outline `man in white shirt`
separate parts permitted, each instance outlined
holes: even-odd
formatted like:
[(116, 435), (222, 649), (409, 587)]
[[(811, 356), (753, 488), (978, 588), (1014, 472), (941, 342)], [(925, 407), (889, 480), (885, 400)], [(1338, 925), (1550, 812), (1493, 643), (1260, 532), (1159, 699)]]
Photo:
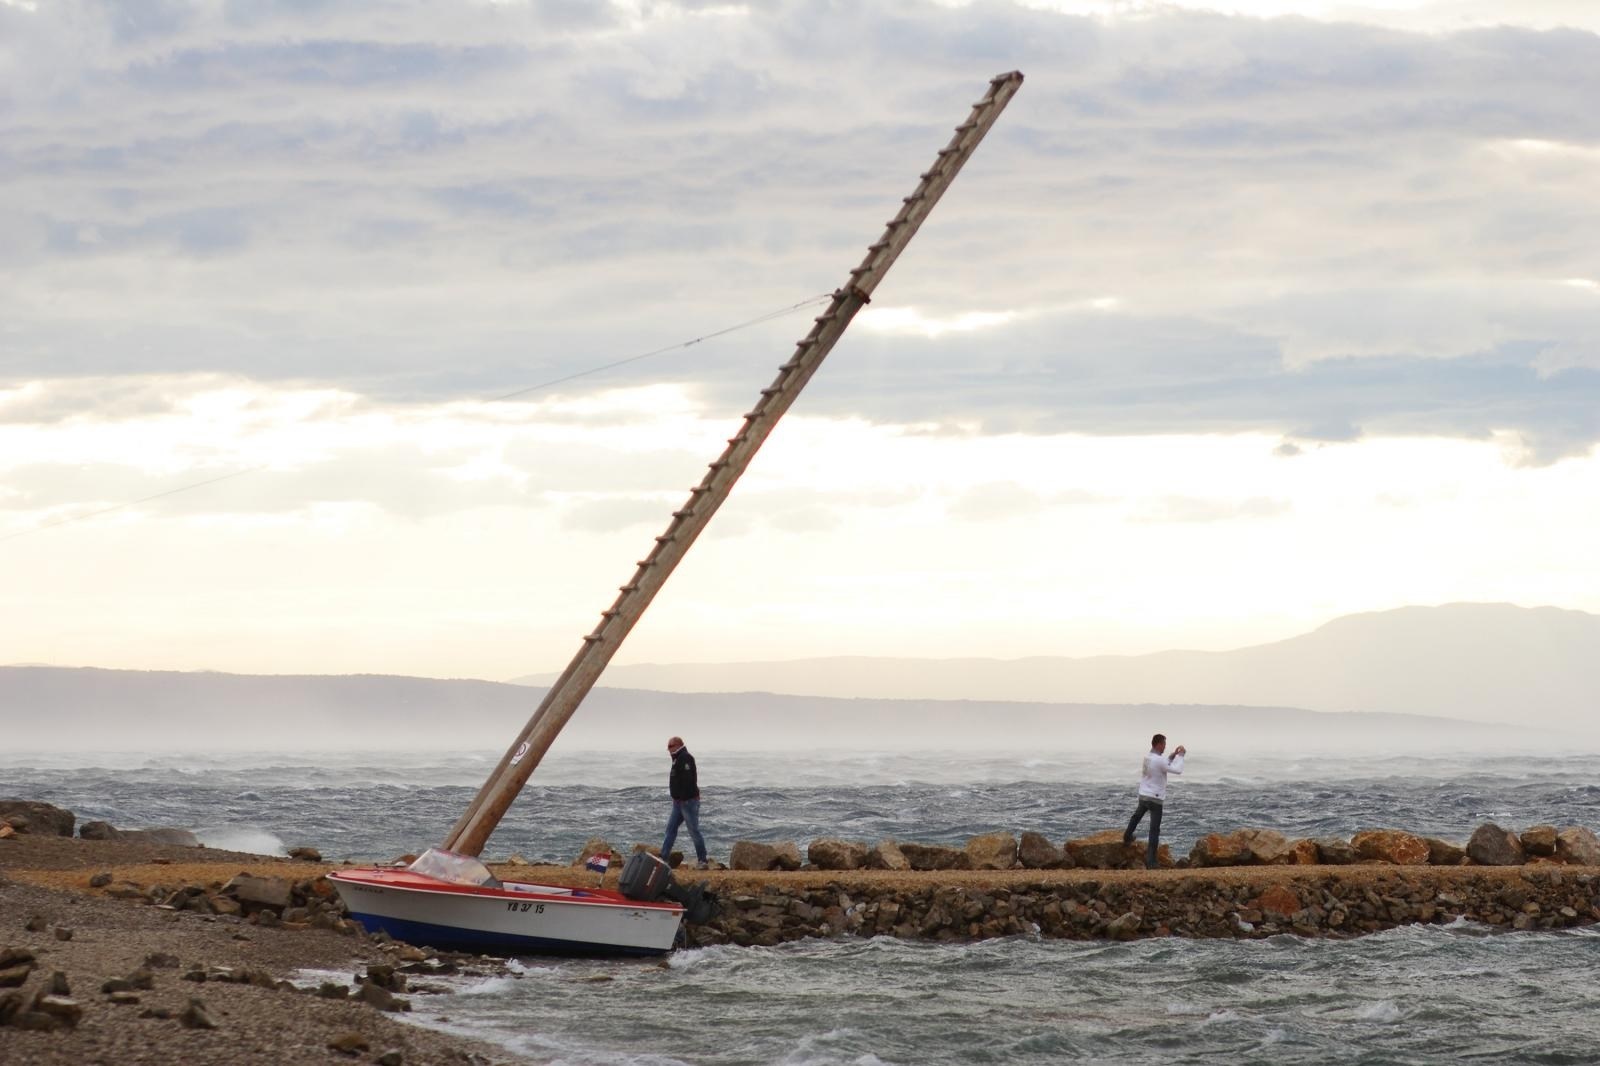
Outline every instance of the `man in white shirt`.
[(1145, 865), (1147, 869), (1156, 869), (1159, 838), (1168, 774), (1181, 774), (1186, 748), (1179, 744), (1171, 757), (1165, 756), (1166, 738), (1160, 733), (1153, 735), (1151, 751), (1144, 757), (1137, 809), (1129, 823), (1124, 836), (1124, 844), (1132, 844), (1136, 828), (1146, 813), (1150, 813), (1150, 831)]

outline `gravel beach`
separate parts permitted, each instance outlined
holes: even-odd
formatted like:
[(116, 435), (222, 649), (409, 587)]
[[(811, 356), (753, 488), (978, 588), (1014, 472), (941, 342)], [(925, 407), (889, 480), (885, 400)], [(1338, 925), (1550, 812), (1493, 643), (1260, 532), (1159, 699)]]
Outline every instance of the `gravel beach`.
[[(283, 877), (311, 876), (321, 866), (213, 850), (25, 835), (0, 843), (0, 948), (32, 952), (36, 967), (21, 987), (10, 989), (29, 1000), (59, 972), (83, 1014), (76, 1025), (43, 1032), (0, 1026), (0, 1063), (72, 1066), (193, 1063), (223, 1066), (276, 1066), (283, 1063), (372, 1062), (449, 1066), (511, 1062), (504, 1050), (420, 1028), (363, 1002), (216, 980), (195, 982), (183, 976), (195, 970), (255, 971), (283, 981), (303, 969), (335, 971), (347, 985), (372, 964), (396, 964), (405, 948), (328, 930), (271, 928), (223, 916), (171, 911), (135, 901), (108, 898), (87, 886), (95, 872), (110, 871), (120, 880), (150, 881), (154, 871), (168, 883), (227, 878), (242, 870)], [(101, 987), (143, 969), (152, 987), (121, 993), (116, 1003)], [(193, 1028), (182, 1019), (195, 1000), (214, 1028)], [(342, 1039), (352, 1050), (345, 1053), (329, 1046)]]

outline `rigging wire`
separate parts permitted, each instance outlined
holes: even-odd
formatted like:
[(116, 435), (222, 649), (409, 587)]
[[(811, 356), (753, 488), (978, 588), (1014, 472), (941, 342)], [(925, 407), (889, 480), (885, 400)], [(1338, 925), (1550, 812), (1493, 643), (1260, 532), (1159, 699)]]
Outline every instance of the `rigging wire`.
[[(823, 293), (735, 324), (712, 331), (686, 340), (549, 380), (482, 401), (486, 403), (504, 402), (601, 372), (680, 350), (783, 317), (832, 298), (833, 293)], [(32, 534), (94, 518), (164, 498), (188, 492), (267, 469), (266, 463), (175, 488), (79, 515), (64, 518), (27, 529), (0, 536), (0, 543)]]

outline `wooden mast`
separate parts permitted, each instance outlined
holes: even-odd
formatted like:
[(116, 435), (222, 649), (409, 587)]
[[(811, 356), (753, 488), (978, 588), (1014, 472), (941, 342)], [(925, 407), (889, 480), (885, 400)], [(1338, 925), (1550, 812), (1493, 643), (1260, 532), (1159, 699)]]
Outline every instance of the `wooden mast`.
[(763, 443), (932, 210), (1023, 81), (1022, 73), (1012, 72), (992, 78), (988, 89), (918, 184), (843, 287), (835, 291), (831, 303), (748, 413), (739, 429), (661, 535), (590, 634), (447, 837), (443, 846), (452, 851), (477, 856), (532, 772), (671, 573), (715, 513)]

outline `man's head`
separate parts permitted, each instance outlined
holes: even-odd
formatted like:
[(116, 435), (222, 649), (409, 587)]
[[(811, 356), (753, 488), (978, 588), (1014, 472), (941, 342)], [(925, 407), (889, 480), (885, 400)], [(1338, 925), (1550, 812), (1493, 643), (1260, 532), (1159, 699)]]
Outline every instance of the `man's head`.
[(669, 739), (667, 743), (667, 749), (670, 756), (675, 756), (684, 746), (684, 742), (680, 737), (674, 736)]
[(1153, 735), (1151, 743), (1152, 751), (1159, 754), (1164, 752), (1166, 742), (1166, 738), (1164, 734), (1157, 733)]

